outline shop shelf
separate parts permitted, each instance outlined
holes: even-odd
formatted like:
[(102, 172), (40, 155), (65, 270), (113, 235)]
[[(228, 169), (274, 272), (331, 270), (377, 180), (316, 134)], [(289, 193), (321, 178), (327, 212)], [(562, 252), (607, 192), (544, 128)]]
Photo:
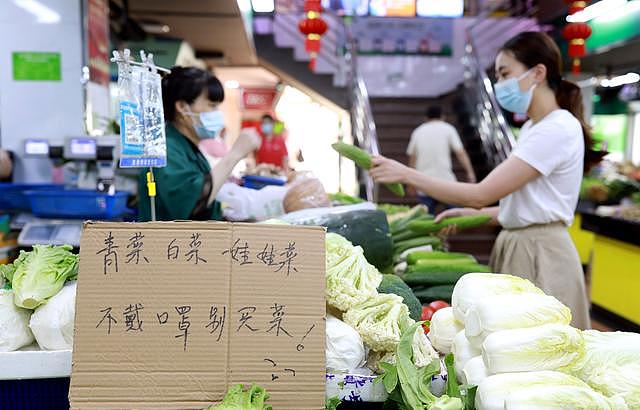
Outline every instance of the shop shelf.
[(46, 218), (92, 219), (112, 219), (120, 217), (130, 212), (126, 205), (127, 203), (128, 194), (124, 192), (117, 192), (113, 195), (91, 190), (69, 189), (27, 191), (26, 194), (29, 199), (32, 211), (35, 216)]

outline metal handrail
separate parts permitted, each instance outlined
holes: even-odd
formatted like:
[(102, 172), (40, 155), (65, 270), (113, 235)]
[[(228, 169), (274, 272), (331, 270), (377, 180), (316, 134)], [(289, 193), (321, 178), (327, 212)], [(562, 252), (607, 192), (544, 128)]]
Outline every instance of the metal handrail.
[[(357, 60), (357, 50), (356, 41), (351, 31), (349, 24), (343, 24), (346, 40), (346, 45), (344, 58), (348, 68), (348, 82), (347, 87), (350, 104), (350, 112), (352, 128), (352, 134), (354, 138), (362, 148), (374, 155), (379, 155), (380, 151), (376, 127), (368, 93), (364, 80), (358, 69)], [(366, 198), (367, 200), (376, 202), (378, 198), (378, 188), (371, 177), (368, 172), (364, 171), (363, 174)]]

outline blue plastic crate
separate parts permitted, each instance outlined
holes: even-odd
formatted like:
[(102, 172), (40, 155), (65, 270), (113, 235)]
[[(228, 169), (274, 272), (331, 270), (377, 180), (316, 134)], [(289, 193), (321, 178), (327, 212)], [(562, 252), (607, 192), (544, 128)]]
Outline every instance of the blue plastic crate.
[(124, 192), (117, 192), (113, 195), (92, 190), (68, 189), (60, 189), (56, 190), (27, 191), (27, 196), (30, 202), (32, 211), (35, 216), (49, 218), (90, 219), (114, 219), (120, 217), (129, 212), (127, 205), (128, 194)]
[(30, 202), (26, 195), (26, 191), (32, 191), (58, 189), (62, 188), (61, 184), (26, 184), (4, 183), (0, 183), (0, 209), (9, 210), (30, 210)]
[(286, 180), (279, 178), (268, 177), (260, 176), (248, 176), (243, 176), (243, 187), (259, 190), (266, 186), (271, 185), (281, 186), (285, 185)]

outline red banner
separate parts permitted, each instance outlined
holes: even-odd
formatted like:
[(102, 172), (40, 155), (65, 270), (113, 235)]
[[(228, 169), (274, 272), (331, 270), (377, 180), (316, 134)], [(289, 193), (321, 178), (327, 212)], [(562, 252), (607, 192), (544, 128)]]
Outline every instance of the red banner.
[(109, 55), (110, 51), (109, 38), (109, 9), (106, 0), (87, 0), (87, 9), (88, 57), (89, 59), (88, 64), (90, 72), (90, 80), (101, 85), (108, 85), (110, 79), (109, 64)]
[(247, 110), (256, 110), (271, 111), (276, 94), (276, 90), (272, 89), (244, 89), (242, 95), (243, 108)]

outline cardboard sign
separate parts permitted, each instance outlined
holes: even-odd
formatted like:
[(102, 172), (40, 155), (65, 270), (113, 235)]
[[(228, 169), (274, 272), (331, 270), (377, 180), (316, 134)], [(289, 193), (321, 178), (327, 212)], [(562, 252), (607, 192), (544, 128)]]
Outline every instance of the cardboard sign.
[(81, 241), (70, 401), (72, 409), (200, 409), (221, 401), (229, 386), (240, 383), (261, 385), (272, 395), (268, 402), (276, 409), (324, 409), (325, 383), (324, 345), (325, 341), (325, 258), (324, 229), (309, 227), (201, 222), (167, 222), (163, 223), (87, 223)]

